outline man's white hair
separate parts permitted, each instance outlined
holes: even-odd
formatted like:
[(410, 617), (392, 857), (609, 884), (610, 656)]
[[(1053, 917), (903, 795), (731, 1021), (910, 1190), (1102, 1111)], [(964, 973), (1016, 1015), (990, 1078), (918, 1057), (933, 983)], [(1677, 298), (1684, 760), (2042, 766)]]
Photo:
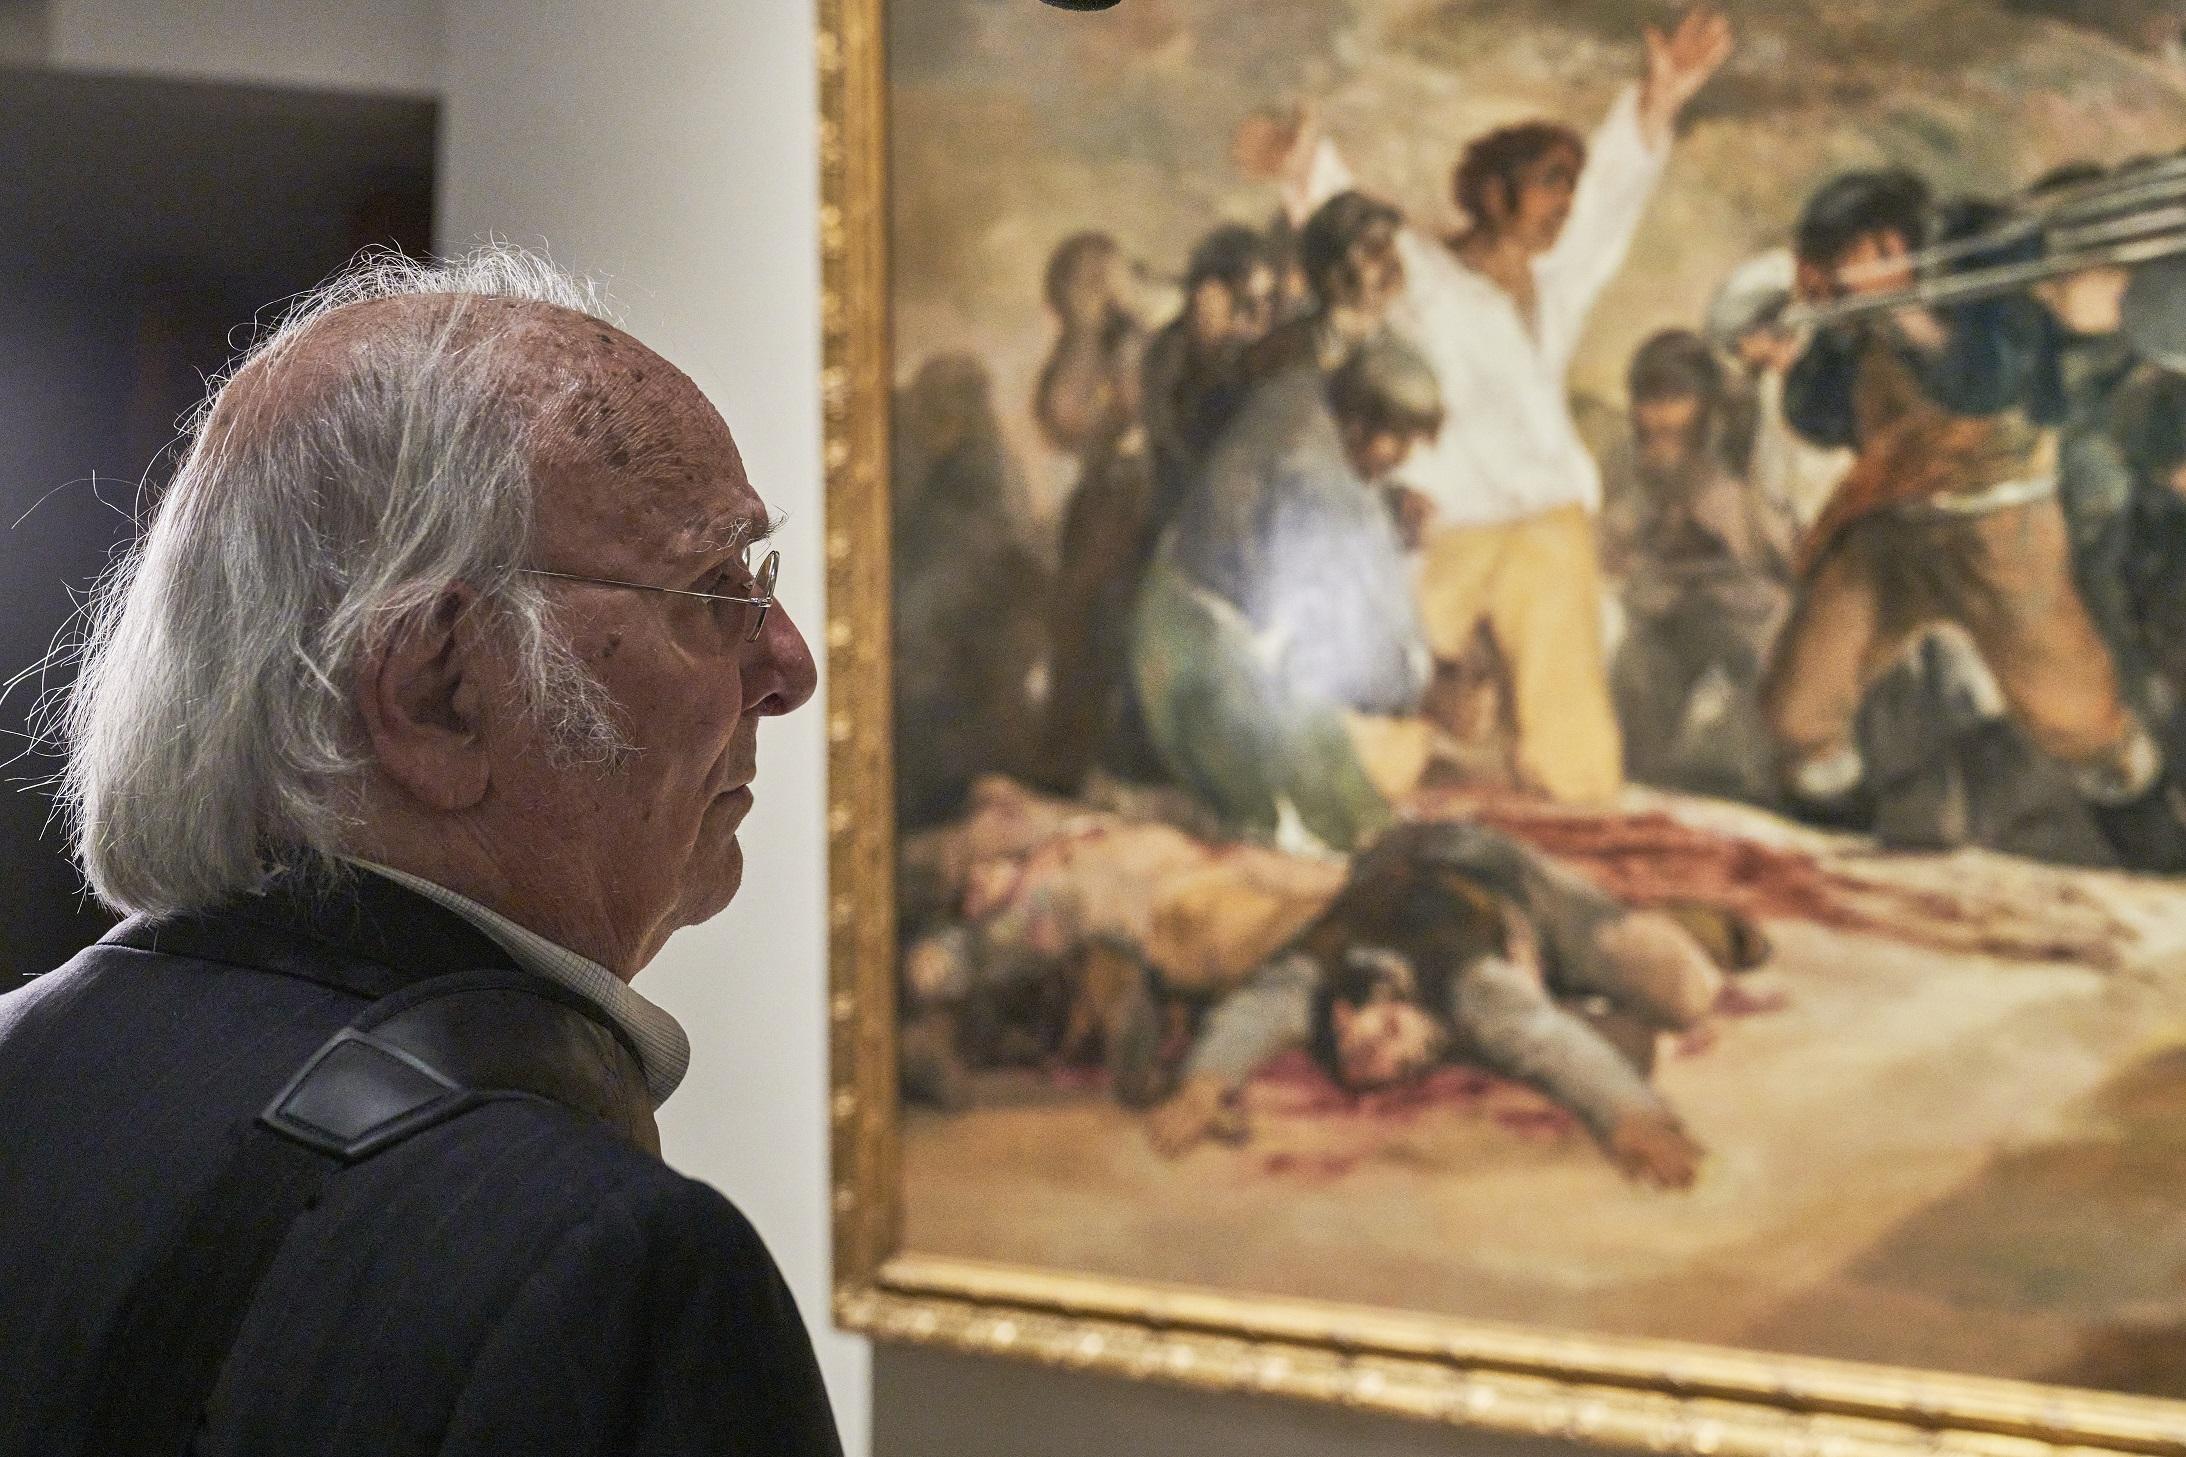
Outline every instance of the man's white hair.
[[(474, 589), (513, 649), (530, 703), (558, 751), (574, 762), (608, 762), (624, 747), (605, 694), (552, 625), (535, 579), (523, 575), (534, 517), (534, 423), (552, 395), (539, 391), (538, 360), (501, 345), (523, 314), (483, 308), (483, 299), (520, 300), (610, 318), (596, 287), (519, 248), (498, 244), (435, 265), (374, 253), (296, 301), (215, 385), (189, 424), (185, 456), (138, 543), (103, 577), (90, 602), (73, 693), (54, 715), (68, 747), (61, 800), (85, 874), (98, 897), (119, 910), (172, 915), (260, 888), (275, 873), (329, 866), (356, 825), (365, 749), (352, 693), (360, 657), (460, 581)], [(332, 309), (417, 295), (454, 296), (454, 305), (371, 327), (297, 398), (248, 402), (249, 428), (228, 428), (219, 405), (244, 370), (285, 365), (279, 356)]]

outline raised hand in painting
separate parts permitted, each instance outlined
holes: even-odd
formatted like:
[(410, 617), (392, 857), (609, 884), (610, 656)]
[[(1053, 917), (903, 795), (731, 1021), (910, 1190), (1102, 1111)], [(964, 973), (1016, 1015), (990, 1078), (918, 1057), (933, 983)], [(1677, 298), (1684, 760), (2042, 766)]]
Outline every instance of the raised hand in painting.
[(1640, 96), (1640, 121), (1651, 142), (1665, 144), (1681, 111), (1725, 62), (1733, 50), (1734, 38), (1730, 21), (1720, 10), (1700, 4), (1687, 11), (1668, 33), (1652, 25), (1643, 29), (1647, 66)]
[(1265, 108), (1250, 113), (1239, 123), (1231, 141), (1231, 160), (1242, 175), (1259, 182), (1281, 177), (1287, 156), (1298, 141), (1301, 131), (1301, 108), (1294, 107), (1289, 109)]
[(1257, 110), (1242, 120), (1231, 138), (1231, 160), (1241, 174), (1256, 181), (1274, 181), (1287, 188), (1302, 187), (1323, 132), (1317, 103), (1309, 99), (1287, 107)]

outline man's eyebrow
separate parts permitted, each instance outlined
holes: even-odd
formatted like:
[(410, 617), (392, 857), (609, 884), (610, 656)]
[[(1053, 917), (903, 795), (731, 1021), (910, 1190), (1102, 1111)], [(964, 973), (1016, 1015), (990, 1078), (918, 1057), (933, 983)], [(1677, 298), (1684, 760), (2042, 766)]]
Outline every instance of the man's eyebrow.
[(684, 546), (694, 555), (711, 556), (733, 552), (772, 538), (786, 522), (787, 516), (778, 512), (762, 516), (741, 516), (727, 523), (712, 519), (695, 522), (683, 533)]

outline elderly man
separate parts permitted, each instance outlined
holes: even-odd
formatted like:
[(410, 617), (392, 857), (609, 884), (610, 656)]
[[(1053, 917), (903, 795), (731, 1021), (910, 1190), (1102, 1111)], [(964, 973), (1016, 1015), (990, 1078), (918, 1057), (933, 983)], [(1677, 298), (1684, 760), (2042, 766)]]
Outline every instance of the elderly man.
[(652, 1111), (681, 1078), (689, 1050), (677, 1023), (627, 985), (675, 930), (721, 911), (739, 888), (759, 722), (805, 703), (816, 675), (805, 640), (773, 602), (767, 515), (723, 421), (688, 377), (603, 318), (590, 292), (522, 253), (495, 250), (443, 267), (375, 261), (303, 302), (215, 391), (142, 543), (99, 595), (69, 721), (68, 803), (92, 888), (130, 918), (98, 945), (0, 1002), (0, 1453), (832, 1453), (839, 1450), (807, 1335), (763, 1243), (728, 1201), (660, 1162)]

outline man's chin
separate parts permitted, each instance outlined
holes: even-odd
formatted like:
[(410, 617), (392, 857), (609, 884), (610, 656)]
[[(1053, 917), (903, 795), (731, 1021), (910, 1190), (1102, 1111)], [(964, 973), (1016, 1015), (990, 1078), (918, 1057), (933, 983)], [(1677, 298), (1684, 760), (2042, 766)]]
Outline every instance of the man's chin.
[(724, 852), (724, 862), (720, 872), (714, 879), (714, 903), (711, 913), (716, 914), (727, 907), (741, 890), (745, 867), (744, 855), (740, 840), (733, 833)]
[(741, 890), (745, 865), (741, 844), (732, 832), (725, 844), (713, 855), (711, 864), (693, 865), (685, 884), (680, 923), (684, 926), (696, 925), (712, 919), (728, 907)]

